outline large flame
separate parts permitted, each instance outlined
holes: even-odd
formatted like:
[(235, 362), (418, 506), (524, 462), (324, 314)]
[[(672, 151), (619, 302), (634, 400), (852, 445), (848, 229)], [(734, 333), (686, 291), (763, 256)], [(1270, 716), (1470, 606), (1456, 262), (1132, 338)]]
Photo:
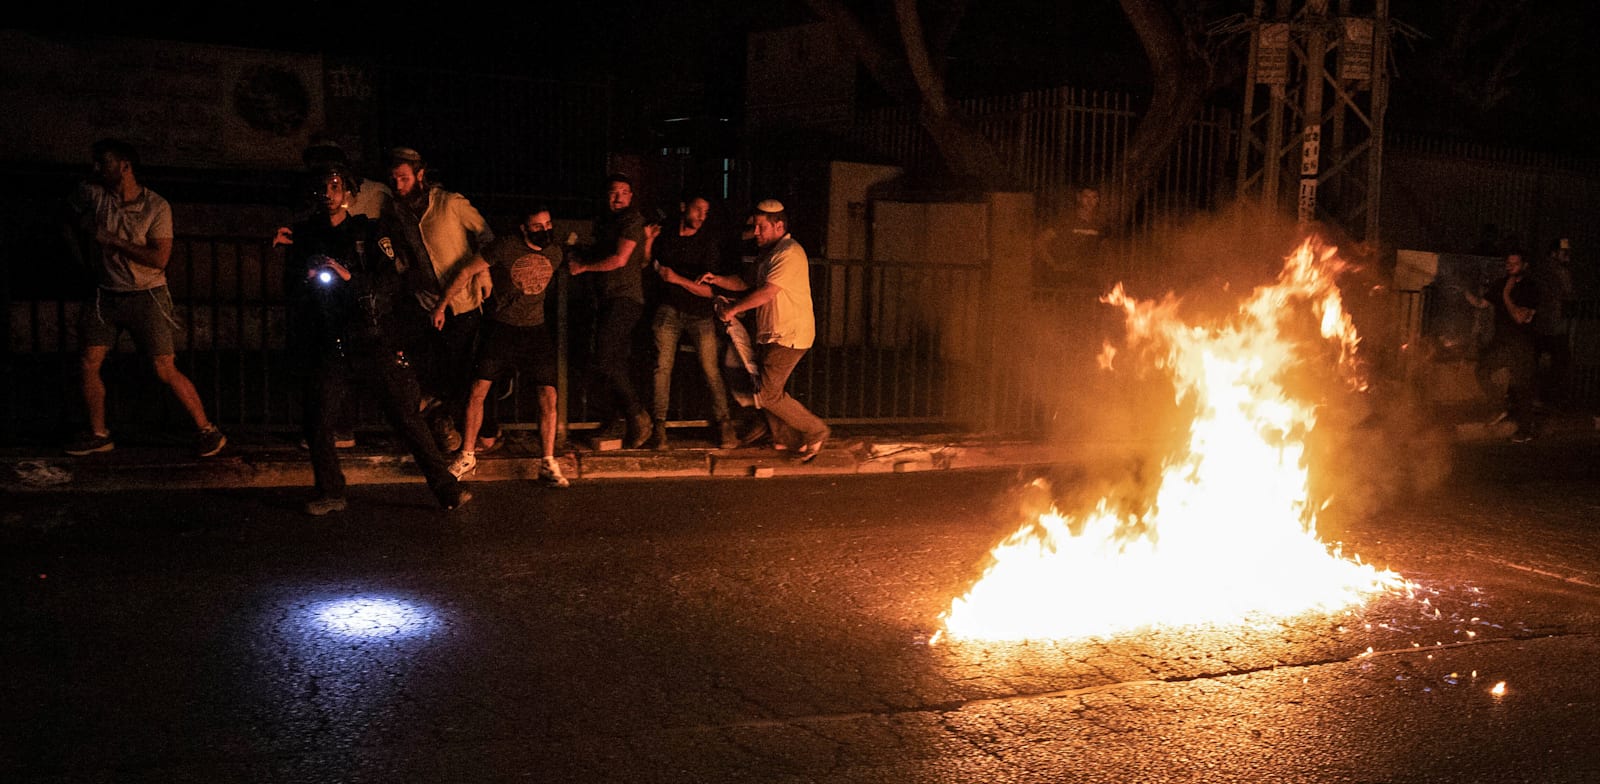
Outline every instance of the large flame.
[[(1102, 300), (1125, 311), (1129, 347), (1156, 353), (1156, 364), (1172, 373), (1179, 402), (1195, 411), (1186, 449), (1166, 462), (1153, 503), (1141, 510), (1113, 509), (1107, 499), (1079, 520), (1053, 510), (1020, 528), (992, 551), (993, 561), (978, 582), (943, 615), (944, 632), (957, 639), (1010, 640), (1104, 636), (1157, 625), (1215, 624), (1340, 610), (1406, 584), (1398, 575), (1346, 558), (1316, 537), (1316, 506), (1310, 500), (1305, 440), (1315, 423), (1315, 405), (1287, 394), (1285, 373), (1325, 356), (1353, 388), (1364, 389), (1354, 357), (1359, 339), (1333, 279), (1344, 267), (1332, 248), (1321, 249), (1309, 238), (1288, 259), (1275, 284), (1258, 288), (1227, 323), (1216, 327), (1189, 326), (1177, 317), (1178, 300), (1169, 295), (1160, 302), (1132, 300), (1119, 285)], [(1322, 339), (1306, 339), (1310, 314)], [(1115, 353), (1109, 345), (1100, 360), (1108, 368)]]

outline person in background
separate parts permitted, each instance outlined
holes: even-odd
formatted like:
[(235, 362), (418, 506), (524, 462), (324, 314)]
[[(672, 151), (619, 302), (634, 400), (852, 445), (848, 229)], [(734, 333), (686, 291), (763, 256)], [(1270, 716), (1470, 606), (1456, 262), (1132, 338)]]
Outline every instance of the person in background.
[[(1540, 300), (1539, 289), (1521, 251), (1512, 251), (1505, 258), (1505, 275), (1491, 283), (1483, 297), (1466, 290), (1465, 297), (1475, 307), (1494, 310), (1494, 333), (1478, 361), (1475, 373), (1478, 382), (1488, 400), (1505, 402), (1504, 412), (1496, 415), (1491, 425), (1509, 418), (1517, 425), (1511, 439), (1521, 444), (1534, 438), (1534, 409), (1536, 358), (1535, 335), (1533, 325)], [(1500, 369), (1509, 372), (1509, 380), (1503, 393), (1493, 377)]]
[(598, 275), (598, 311), (595, 332), (596, 347), (591, 369), (591, 385), (598, 394), (604, 425), (596, 441), (624, 437), (626, 448), (636, 449), (651, 436), (652, 420), (641, 404), (632, 384), (630, 358), (634, 331), (644, 311), (645, 220), (633, 203), (632, 181), (624, 174), (612, 174), (607, 180), (606, 211), (596, 223), (591, 258), (570, 260), (568, 268), (570, 275)]
[(1574, 279), (1571, 267), (1570, 242), (1562, 238), (1552, 245), (1545, 259), (1534, 267), (1534, 276), (1537, 281), (1540, 298), (1533, 322), (1536, 356), (1538, 401), (1542, 406), (1559, 407), (1566, 403), (1566, 390), (1570, 367), (1571, 350), (1569, 341), (1567, 303), (1574, 298)]

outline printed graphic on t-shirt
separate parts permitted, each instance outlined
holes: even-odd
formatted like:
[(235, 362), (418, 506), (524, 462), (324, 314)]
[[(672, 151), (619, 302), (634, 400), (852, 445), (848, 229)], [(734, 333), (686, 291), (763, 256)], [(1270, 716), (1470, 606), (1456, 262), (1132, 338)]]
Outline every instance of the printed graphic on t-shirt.
[(548, 285), (553, 275), (553, 267), (548, 258), (541, 253), (531, 252), (520, 256), (510, 265), (510, 274), (513, 285), (522, 293), (530, 296), (542, 293)]

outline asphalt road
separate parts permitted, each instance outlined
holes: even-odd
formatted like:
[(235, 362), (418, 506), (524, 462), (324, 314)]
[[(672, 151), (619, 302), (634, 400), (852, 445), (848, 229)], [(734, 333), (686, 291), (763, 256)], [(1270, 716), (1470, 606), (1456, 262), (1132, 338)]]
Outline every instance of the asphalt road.
[[(1600, 486), (1594, 445), (1576, 442), (1468, 448), (1447, 485), (1338, 524), (1346, 548), (1417, 581), (1415, 596), (1382, 598), (1355, 612), (1234, 628), (1168, 630), (1097, 641), (1020, 644), (929, 643), (941, 611), (975, 579), (988, 549), (1017, 526), (1018, 474), (966, 472), (782, 479), (610, 481), (553, 491), (510, 482), (480, 484), (470, 507), (448, 517), (433, 509), (422, 485), (354, 487), (349, 514), (317, 521), (298, 514), (299, 492), (259, 490), (9, 497), (1, 527), (0, 782), (1073, 782), (1600, 782)], [(1082, 597), (1039, 597), (1040, 602), (1093, 602)]]

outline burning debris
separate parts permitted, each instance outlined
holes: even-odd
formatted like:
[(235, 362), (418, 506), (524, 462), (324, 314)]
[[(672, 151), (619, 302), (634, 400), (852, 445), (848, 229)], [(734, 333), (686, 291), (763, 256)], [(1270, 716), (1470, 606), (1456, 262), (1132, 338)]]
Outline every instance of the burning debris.
[(1346, 557), (1317, 538), (1315, 518), (1328, 501), (1310, 498), (1307, 440), (1316, 423), (1317, 403), (1298, 391), (1294, 377), (1332, 369), (1352, 390), (1366, 389), (1355, 351), (1360, 341), (1334, 280), (1345, 266), (1332, 250), (1308, 239), (1289, 257), (1274, 284), (1257, 288), (1222, 324), (1191, 325), (1178, 316), (1179, 300), (1170, 294), (1159, 302), (1133, 299), (1119, 285), (1101, 300), (1124, 311), (1128, 338), (1123, 351), (1108, 345), (1099, 358), (1103, 369), (1131, 359), (1171, 374), (1179, 405), (1193, 412), (1185, 448), (1167, 458), (1146, 502), (1103, 498), (1085, 515), (1071, 517), (1053, 508), (1025, 524), (992, 551), (992, 562), (977, 583), (942, 615), (943, 633), (957, 639), (1010, 640), (1102, 637), (1151, 626), (1236, 623), (1265, 616), (1290, 617), (1312, 612), (1331, 613), (1359, 604), (1374, 594), (1405, 589), (1409, 584), (1398, 575)]

